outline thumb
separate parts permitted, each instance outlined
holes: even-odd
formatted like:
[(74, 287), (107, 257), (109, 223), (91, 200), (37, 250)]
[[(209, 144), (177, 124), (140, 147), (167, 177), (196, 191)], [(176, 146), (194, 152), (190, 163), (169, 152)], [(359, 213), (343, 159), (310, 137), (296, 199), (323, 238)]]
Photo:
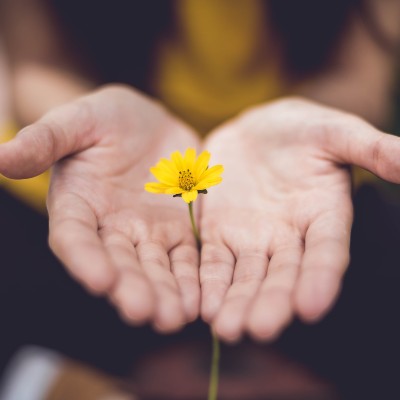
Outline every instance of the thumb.
[(388, 181), (395, 183), (400, 183), (400, 138), (390, 134), (382, 132), (360, 118), (351, 116), (342, 120), (339, 125), (329, 130), (328, 136), (329, 152), (334, 155), (334, 160), (344, 164), (351, 164), (359, 166)]
[(37, 122), (22, 129), (13, 140), (0, 145), (0, 173), (9, 178), (18, 179), (29, 178), (40, 174), (49, 168), (57, 161), (64, 157), (83, 150), (95, 144), (94, 129), (94, 120), (89, 102), (82, 99), (57, 108), (48, 113)]

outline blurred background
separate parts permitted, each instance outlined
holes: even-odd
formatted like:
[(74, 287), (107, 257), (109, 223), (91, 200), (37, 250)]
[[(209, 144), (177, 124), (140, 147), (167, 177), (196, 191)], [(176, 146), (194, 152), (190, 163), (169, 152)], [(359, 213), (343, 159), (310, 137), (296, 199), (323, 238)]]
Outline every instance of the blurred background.
[[(9, 140), (21, 127), (33, 122), (50, 109), (86, 93), (105, 83), (125, 82), (157, 98), (204, 136), (214, 127), (251, 105), (289, 95), (301, 95), (357, 114), (390, 133), (400, 134), (399, 48), (400, 38), (400, 5), (398, 0), (225, 0), (127, 1), (0, 0), (0, 141)], [(176, 335), (160, 336), (147, 327), (138, 328), (125, 325), (105, 299), (92, 297), (70, 278), (48, 248), (45, 200), (49, 177), (48, 172), (34, 179), (17, 182), (0, 177), (0, 350), (0, 400), (51, 399), (198, 399), (206, 397), (211, 350), (208, 327), (198, 320)], [(398, 383), (400, 352), (398, 319), (400, 300), (400, 190), (361, 170), (353, 170), (355, 217), (352, 236), (351, 265), (345, 279), (342, 293), (335, 307), (322, 322), (308, 326), (296, 320), (275, 343), (258, 344), (246, 339), (236, 346), (224, 346), (222, 350), (220, 399), (337, 399), (400, 398)]]

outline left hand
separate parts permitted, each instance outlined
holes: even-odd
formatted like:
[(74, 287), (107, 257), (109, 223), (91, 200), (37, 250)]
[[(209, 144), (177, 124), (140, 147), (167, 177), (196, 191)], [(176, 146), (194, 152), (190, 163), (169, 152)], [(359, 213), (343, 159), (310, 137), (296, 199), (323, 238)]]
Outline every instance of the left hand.
[(12, 140), (0, 146), (0, 172), (11, 178), (25, 178), (35, 176), (53, 165), (51, 183), (47, 202), (49, 214), (49, 242), (52, 249), (71, 275), (90, 291), (107, 296), (125, 320), (133, 324), (151, 323), (161, 332), (175, 331), (199, 315), (200, 291), (198, 276), (198, 254), (186, 208), (181, 200), (160, 198), (144, 192), (144, 184), (150, 179), (149, 166), (153, 165), (163, 156), (174, 150), (198, 146), (198, 139), (193, 131), (153, 100), (131, 88), (119, 85), (111, 85), (51, 111), (35, 123), (25, 128)]
[(255, 108), (220, 128), (211, 135), (206, 146), (213, 156), (213, 162), (224, 164), (224, 182), (202, 199), (201, 235), (203, 243), (200, 272), (202, 291), (202, 315), (205, 320), (211, 322), (218, 335), (227, 341), (235, 341), (246, 331), (259, 340), (269, 340), (277, 336), (297, 313), (305, 321), (317, 321), (330, 309), (340, 289), (342, 279), (349, 262), (349, 245), (352, 219), (351, 182), (348, 164), (358, 165), (389, 181), (400, 183), (400, 139), (379, 131), (359, 118), (349, 114), (299, 99), (285, 99)]

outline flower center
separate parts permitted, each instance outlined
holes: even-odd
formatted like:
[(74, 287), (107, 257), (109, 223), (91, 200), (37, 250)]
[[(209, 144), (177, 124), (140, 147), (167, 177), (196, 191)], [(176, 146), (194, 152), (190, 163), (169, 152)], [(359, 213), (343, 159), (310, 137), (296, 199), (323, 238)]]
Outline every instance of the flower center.
[(191, 189), (195, 186), (195, 182), (191, 172), (188, 168), (186, 171), (179, 171), (179, 184), (180, 188), (186, 191), (191, 191)]

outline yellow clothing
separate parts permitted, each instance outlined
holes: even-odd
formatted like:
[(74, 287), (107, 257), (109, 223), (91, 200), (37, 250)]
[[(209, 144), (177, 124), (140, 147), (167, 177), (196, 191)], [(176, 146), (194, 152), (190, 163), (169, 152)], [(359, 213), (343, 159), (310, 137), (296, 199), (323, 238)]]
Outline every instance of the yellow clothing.
[(283, 89), (280, 81), (274, 56), (268, 52), (270, 47), (265, 21), (265, 3), (261, 0), (180, 0), (176, 2), (175, 19), (175, 34), (161, 41), (156, 62), (157, 69), (153, 78), (154, 88), (158, 98), (180, 117), (204, 135), (210, 130), (249, 106), (272, 99), (282, 94)]
[[(47, 172), (32, 179), (15, 180), (9, 179), (0, 174), (0, 187), (4, 188), (12, 194), (28, 204), (41, 213), (46, 213), (46, 199), (49, 183), (50, 174)], [(0, 143), (6, 142), (14, 137), (18, 130), (14, 125), (11, 124), (7, 126), (3, 126), (0, 130)]]
[[(177, 35), (164, 40), (160, 46), (156, 63), (158, 67), (153, 78), (154, 88), (160, 99), (173, 111), (203, 134), (248, 106), (274, 98), (281, 94), (281, 85), (277, 79), (277, 73), (273, 58), (268, 56), (268, 47), (263, 0), (181, 0), (176, 3), (176, 19)], [(1, 177), (0, 185), (41, 211), (45, 211), (45, 202), (50, 174), (46, 173), (34, 179), (16, 181)], [(11, 139), (13, 133), (9, 131), (3, 137), (3, 141)]]
[[(265, 23), (266, 17), (265, 2), (261, 0), (180, 0), (176, 2), (175, 17), (176, 33), (160, 42), (154, 75), (152, 78), (153, 86), (158, 98), (180, 117), (204, 135), (223, 122), (249, 106), (270, 100), (283, 95), (286, 90), (280, 78), (276, 60)], [(50, 174), (46, 173), (34, 179), (15, 181), (0, 177), (0, 185), (41, 211), (45, 211), (45, 202)], [(1, 139), (8, 140), (13, 136), (9, 130)], [(356, 179), (361, 178), (358, 172)]]

